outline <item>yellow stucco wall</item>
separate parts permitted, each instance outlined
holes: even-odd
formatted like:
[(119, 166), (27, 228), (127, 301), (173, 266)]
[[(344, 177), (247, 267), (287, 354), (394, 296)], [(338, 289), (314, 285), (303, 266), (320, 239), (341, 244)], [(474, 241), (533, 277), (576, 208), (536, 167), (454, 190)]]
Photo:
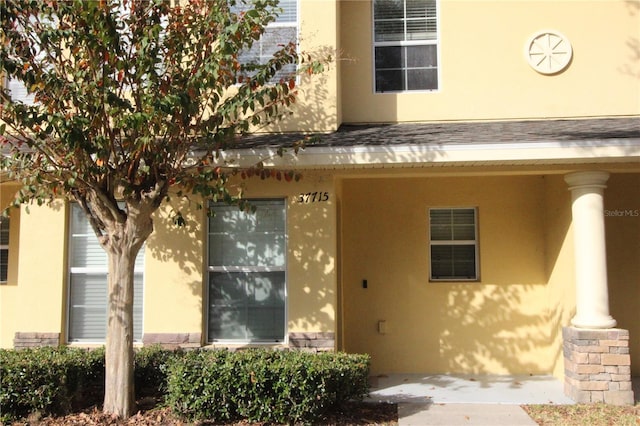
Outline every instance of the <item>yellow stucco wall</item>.
[[(287, 293), (287, 308), (288, 332), (334, 332), (337, 314), (336, 233), (336, 203), (333, 178), (327, 174), (307, 173), (300, 182), (279, 182), (274, 179), (264, 181), (254, 178), (233, 183), (244, 187), (246, 197), (286, 198), (287, 210)], [(188, 203), (175, 201), (170, 205), (163, 205), (154, 218), (154, 232), (146, 244), (145, 261), (143, 327), (145, 333), (201, 333), (204, 341), (206, 334), (206, 211), (190, 209)], [(20, 237), (20, 247), (12, 253), (19, 253), (18, 282), (0, 286), (0, 347), (12, 347), (15, 332), (60, 332), (64, 343), (66, 324), (66, 295), (67, 267), (65, 251), (67, 236), (67, 216), (64, 202), (56, 202), (53, 207), (29, 206), (30, 214), (22, 211), (16, 226), (20, 226), (19, 232), (12, 233), (11, 239)], [(188, 225), (181, 228), (174, 226), (171, 220), (172, 208), (183, 210)], [(300, 201), (300, 194), (312, 194), (309, 200)], [(313, 192), (318, 193), (316, 202), (312, 202)]]
[(548, 289), (548, 301), (545, 309), (545, 313), (548, 324), (547, 329), (540, 331), (549, 335), (549, 360), (553, 362), (551, 373), (557, 377), (563, 377), (564, 373), (562, 326), (568, 326), (575, 313), (575, 284), (574, 247), (570, 193), (562, 175), (546, 175), (544, 179), (544, 225), (542, 229), (545, 236), (545, 271)]
[[(333, 179), (328, 175), (307, 173), (300, 182), (279, 182), (274, 179), (262, 181), (258, 178), (237, 181), (231, 185), (243, 185), (246, 198), (287, 198), (287, 296), (288, 332), (314, 332), (335, 331), (336, 311), (336, 289), (335, 194), (333, 188)], [(155, 231), (148, 241), (145, 263), (145, 300), (144, 323), (145, 333), (168, 333), (201, 332), (205, 341), (206, 307), (206, 214), (204, 210), (192, 210), (187, 218), (187, 227), (177, 229), (170, 221), (170, 207), (166, 206), (155, 217)], [(327, 193), (328, 200), (320, 202), (299, 202), (299, 194)], [(166, 314), (170, 306), (171, 315)]]
[[(51, 207), (31, 205), (21, 207), (17, 230), (12, 220), (10, 232), (12, 244), (19, 237), (19, 246), (10, 245), (10, 252), (14, 249), (19, 249), (18, 253), (11, 253), (12, 260), (17, 258), (17, 264), (13, 260), (9, 266), (10, 270), (17, 268), (17, 281), (0, 287), (0, 346), (5, 347), (13, 347), (14, 332), (47, 332), (62, 333), (65, 314), (64, 293), (64, 283), (66, 279), (65, 257), (66, 215), (63, 202), (54, 202)], [(29, 213), (25, 212), (28, 207)]]
[(630, 339), (631, 366), (633, 375), (640, 375), (640, 261), (640, 194), (640, 174), (612, 174), (607, 184), (604, 195), (605, 205), (605, 227), (607, 251), (607, 265), (610, 309), (611, 315), (617, 322), (617, 327), (629, 330)]
[[(511, 176), (507, 177), (404, 178), (390, 179), (345, 179), (341, 202), (342, 224), (344, 331), (346, 351), (371, 353), (373, 372), (547, 373), (553, 370), (558, 354), (550, 353), (551, 343), (558, 345), (549, 325), (549, 300), (545, 232), (545, 178), (541, 176)], [(473, 206), (478, 208), (481, 281), (477, 282), (428, 282), (428, 208)], [(378, 320), (387, 320), (388, 334), (377, 333)], [(362, 279), (368, 279), (368, 289), (362, 289)]]
[[(244, 187), (246, 197), (284, 197), (287, 201), (287, 316), (288, 332), (337, 332), (339, 348), (351, 352), (367, 352), (373, 356), (373, 372), (546, 373), (563, 377), (562, 330), (575, 314), (575, 284), (570, 194), (562, 174), (448, 176), (432, 173), (409, 176), (371, 173), (361, 177), (345, 172), (340, 179), (330, 172), (307, 172), (299, 183), (253, 178), (232, 183)], [(28, 206), (12, 217), (12, 250), (19, 234), (19, 249), (11, 252), (10, 277), (17, 273), (17, 281), (0, 286), (0, 346), (12, 348), (14, 332), (60, 332), (65, 340), (66, 308), (65, 304), (67, 216), (63, 202), (49, 207)], [(187, 203), (163, 206), (155, 217), (155, 231), (146, 245), (145, 270), (144, 333), (201, 333), (206, 338), (206, 218), (204, 210), (189, 210)], [(605, 193), (606, 225), (611, 313), (620, 327), (631, 330), (632, 374), (638, 374), (640, 331), (636, 319), (640, 304), (638, 257), (640, 253), (640, 174), (612, 173)], [(428, 282), (428, 208), (470, 206), (478, 208), (480, 260), (480, 282)], [(172, 206), (186, 213), (187, 227), (177, 229), (169, 219)], [(300, 194), (327, 193), (322, 202), (300, 202)], [(387, 321), (387, 334), (380, 334), (376, 328), (379, 320)], [(362, 289), (362, 279), (368, 280), (368, 289)]]
[[(202, 333), (203, 309), (202, 301), (203, 287), (203, 262), (204, 238), (203, 210), (190, 210), (188, 202), (180, 202), (174, 198), (171, 204), (164, 204), (154, 216), (154, 231), (147, 241), (145, 255), (144, 297), (143, 320), (144, 333)], [(173, 224), (172, 218), (175, 211), (181, 211), (186, 219), (186, 226), (180, 227)]]
[[(287, 197), (288, 249), (288, 332), (321, 331), (335, 331), (336, 309), (336, 287), (335, 196), (332, 177), (308, 173), (301, 182), (262, 181), (256, 178), (240, 182), (245, 187), (246, 197)], [(204, 210), (189, 210), (188, 202), (180, 203), (170, 205), (163, 205), (154, 217), (154, 232), (146, 244), (145, 261), (143, 326), (145, 333), (205, 333), (205, 319), (206, 275), (205, 271), (206, 235), (206, 214)], [(0, 346), (12, 348), (15, 332), (62, 332), (64, 337), (66, 310), (64, 291), (67, 278), (65, 253), (67, 225), (64, 203), (55, 203), (54, 208), (30, 206), (30, 213), (21, 212), (19, 223), (12, 220), (12, 227), (20, 225), (20, 232), (12, 232), (11, 239), (21, 238), (20, 250), (12, 250), (12, 256), (19, 253), (18, 282), (0, 287), (1, 310), (0, 317)], [(299, 194), (326, 192), (328, 199), (322, 202), (299, 203)], [(184, 212), (188, 224), (184, 227), (174, 227), (171, 218), (173, 208)], [(37, 258), (37, 269), (32, 265)]]
[(304, 75), (299, 77), (299, 101), (291, 107), (293, 114), (282, 122), (268, 129), (283, 131), (327, 132), (336, 130), (341, 122), (341, 106), (338, 77), (341, 64), (335, 59), (339, 52), (338, 26), (339, 22), (339, 0), (299, 0), (299, 52), (309, 54), (314, 58), (331, 58), (326, 64), (323, 74), (312, 76)]
[[(620, 0), (569, 1), (481, 0), (439, 0), (439, 73), (440, 88), (436, 92), (393, 94), (373, 94), (372, 31), (372, 9), (370, 1), (346, 0), (340, 3), (342, 27), (341, 45), (344, 58), (341, 75), (342, 81), (343, 116), (344, 122), (383, 122), (437, 120), (458, 120), (601, 116), (638, 114), (640, 110), (640, 72), (634, 47), (640, 39), (640, 2)], [(525, 62), (524, 48), (527, 41), (535, 32), (550, 29), (562, 32), (570, 41), (573, 48), (573, 60), (564, 72), (550, 76), (537, 73)]]
[[(329, 173), (315, 172), (306, 173), (300, 182), (285, 183), (272, 180), (261, 181), (255, 178), (247, 181), (246, 196), (251, 197), (287, 197), (287, 246), (288, 264), (287, 273), (288, 293), (287, 306), (288, 332), (336, 332), (337, 300), (337, 286), (336, 199), (333, 177)], [(313, 193), (326, 194), (327, 201), (312, 202)], [(299, 195), (306, 195), (301, 203)]]
[[(9, 253), (7, 277), (7, 282), (0, 286), (0, 347), (11, 347), (13, 344), (13, 324), (15, 323), (14, 319), (20, 307), (16, 303), (16, 293), (18, 274), (19, 245), (20, 215), (20, 209), (14, 207), (10, 212), (9, 247)], [(9, 206), (18, 187), (7, 182), (0, 183), (0, 209), (4, 209)]]

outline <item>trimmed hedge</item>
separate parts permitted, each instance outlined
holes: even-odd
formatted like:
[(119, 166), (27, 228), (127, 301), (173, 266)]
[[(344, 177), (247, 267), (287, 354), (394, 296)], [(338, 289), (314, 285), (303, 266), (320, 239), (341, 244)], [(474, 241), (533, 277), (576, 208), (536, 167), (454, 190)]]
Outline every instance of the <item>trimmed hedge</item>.
[(368, 393), (369, 356), (338, 353), (325, 353), (315, 354), (304, 352), (251, 349), (234, 352), (223, 350), (200, 350), (186, 353), (181, 359), (169, 363), (167, 401), (175, 413), (188, 420), (228, 421), (242, 418), (250, 421), (280, 423), (307, 422), (317, 420), (331, 409), (342, 403), (352, 399), (360, 399)]
[[(27, 416), (34, 412), (61, 415), (101, 403), (104, 396), (105, 368), (105, 353), (104, 348), (89, 350), (79, 348), (59, 347), (45, 347), (32, 349), (10, 350), (0, 349), (0, 423)], [(180, 352), (165, 351), (158, 346), (150, 346), (135, 351), (135, 386), (137, 395), (157, 394), (165, 390), (166, 378), (166, 364), (169, 358), (176, 357)]]
[(63, 414), (73, 410), (81, 400), (90, 398), (89, 393), (96, 390), (102, 394), (104, 385), (104, 350), (86, 350), (63, 347), (57, 348), (46, 347), (37, 349), (9, 350), (0, 350), (0, 420), (4, 422), (26, 416), (37, 411), (48, 414)]
[[(161, 395), (166, 392), (165, 397), (175, 414), (190, 420), (226, 421), (244, 418), (251, 421), (278, 423), (309, 422), (316, 421), (329, 410), (349, 400), (362, 398), (368, 391), (369, 355), (350, 355), (342, 353), (315, 353), (254, 349), (231, 352), (224, 350), (167, 351), (157, 347), (146, 347), (136, 351), (135, 364), (135, 382), (137, 395)], [(8, 422), (34, 413), (62, 415), (100, 403), (104, 394), (104, 349), (90, 350), (76, 348), (60, 347), (16, 350), (0, 350), (0, 422)]]

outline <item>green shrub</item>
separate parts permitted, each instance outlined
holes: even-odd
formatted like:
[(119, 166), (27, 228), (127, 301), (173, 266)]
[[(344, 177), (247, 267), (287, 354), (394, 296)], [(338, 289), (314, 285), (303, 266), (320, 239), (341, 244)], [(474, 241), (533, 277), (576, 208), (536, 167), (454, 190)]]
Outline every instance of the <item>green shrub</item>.
[[(104, 396), (105, 370), (105, 348), (90, 350), (78, 348), (60, 347), (56, 348), (46, 347), (42, 348), (16, 350), (0, 350), (0, 423), (27, 416), (31, 413), (38, 411), (44, 414), (62, 414), (100, 404)], [(159, 395), (166, 387), (166, 363), (178, 353), (155, 346), (138, 349), (135, 354), (135, 383), (137, 396), (145, 395)]]
[(156, 395), (162, 393), (166, 390), (167, 370), (167, 365), (170, 359), (182, 354), (181, 350), (174, 351), (164, 349), (159, 345), (152, 345), (154, 346), (144, 347), (136, 350), (134, 360), (135, 364), (134, 377), (136, 394), (139, 396)]
[(237, 363), (233, 363), (232, 354), (226, 351), (191, 351), (186, 353), (179, 359), (175, 359), (169, 362), (166, 400), (176, 413), (190, 419), (214, 419), (226, 421), (237, 417), (237, 411), (230, 398), (233, 391), (232, 383), (237, 375)]
[[(277, 423), (298, 422), (312, 422), (337, 405), (352, 399), (359, 399), (368, 393), (369, 356), (329, 353), (315, 354), (293, 351), (249, 350), (236, 352), (200, 350), (184, 352), (167, 351), (157, 346), (137, 350), (135, 360), (135, 380), (138, 397), (146, 392), (157, 395), (166, 389), (166, 398), (175, 413), (191, 420), (227, 421), (242, 418), (252, 421)], [(99, 403), (104, 396), (104, 348), (95, 350), (61, 347), (17, 350), (0, 350), (0, 422), (8, 422), (38, 411), (42, 414), (63, 414)]]
[(0, 350), (0, 409), (2, 422), (25, 416), (36, 411), (56, 414), (69, 412), (76, 402), (87, 397), (85, 391), (101, 386), (104, 382), (104, 350), (89, 351), (64, 347), (58, 348), (48, 348), (26, 349), (17, 351), (9, 350)]
[(189, 420), (202, 420), (225, 421), (243, 418), (250, 421), (282, 423), (299, 422), (312, 422), (334, 407), (351, 399), (361, 399), (368, 391), (369, 356), (363, 355), (350, 355), (342, 353), (326, 353), (316, 354), (294, 351), (252, 350), (235, 352), (199, 350), (191, 352), (169, 365), (167, 401), (176, 413)]

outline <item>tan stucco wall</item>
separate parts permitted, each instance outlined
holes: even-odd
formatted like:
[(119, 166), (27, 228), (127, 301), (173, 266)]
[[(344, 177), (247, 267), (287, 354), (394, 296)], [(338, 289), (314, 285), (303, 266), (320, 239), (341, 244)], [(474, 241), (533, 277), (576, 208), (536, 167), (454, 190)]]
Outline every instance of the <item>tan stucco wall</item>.
[[(352, 352), (366, 352), (372, 354), (372, 372), (493, 373), (547, 373), (553, 370), (558, 354), (558, 342), (550, 329), (547, 260), (545, 253), (545, 178), (540, 176), (513, 176), (509, 177), (483, 177), (368, 179), (348, 179), (343, 182), (342, 211), (343, 292), (345, 349)], [(428, 282), (428, 207), (474, 206), (478, 207), (481, 281), (477, 282)], [(377, 333), (378, 320), (387, 320), (388, 334)], [(362, 279), (368, 279), (368, 289), (362, 289)], [(552, 343), (557, 347), (550, 353)]]
[[(598, 116), (639, 114), (640, 110), (640, 93), (638, 89), (640, 71), (633, 46), (640, 40), (639, 1), (611, 0), (581, 1), (535, 1), (439, 0), (440, 58), (440, 88), (436, 92), (395, 94), (373, 94), (372, 31), (372, 7), (369, 1), (347, 0), (341, 2), (342, 37), (341, 43), (344, 59), (341, 73), (342, 81), (343, 116), (344, 122), (381, 122), (436, 120), (459, 120)], [(549, 29), (560, 31), (571, 41), (573, 49), (573, 60), (564, 72), (551, 76), (536, 73), (525, 60), (524, 45), (535, 32)]]

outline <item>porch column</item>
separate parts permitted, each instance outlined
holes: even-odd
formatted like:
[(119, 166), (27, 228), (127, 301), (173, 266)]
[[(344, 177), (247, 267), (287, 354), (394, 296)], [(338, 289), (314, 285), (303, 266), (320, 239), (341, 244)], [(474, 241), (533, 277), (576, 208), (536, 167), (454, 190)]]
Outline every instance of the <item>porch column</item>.
[(583, 171), (567, 174), (564, 179), (569, 186), (572, 197), (572, 214), (574, 230), (576, 281), (576, 314), (572, 321), (573, 326), (580, 328), (601, 329), (612, 328), (616, 326), (616, 321), (610, 316), (609, 311), (604, 222), (603, 194), (610, 173), (602, 171)]
[(632, 405), (634, 401), (631, 378), (628, 330), (615, 329), (616, 323), (609, 313), (604, 220), (603, 193), (610, 174), (600, 171), (586, 171), (568, 174), (564, 177), (572, 194), (572, 212), (575, 249), (574, 250), (576, 273), (576, 314), (572, 321), (572, 327), (563, 327), (563, 345), (565, 380), (565, 393), (575, 401), (581, 403), (605, 403), (617, 405)]

